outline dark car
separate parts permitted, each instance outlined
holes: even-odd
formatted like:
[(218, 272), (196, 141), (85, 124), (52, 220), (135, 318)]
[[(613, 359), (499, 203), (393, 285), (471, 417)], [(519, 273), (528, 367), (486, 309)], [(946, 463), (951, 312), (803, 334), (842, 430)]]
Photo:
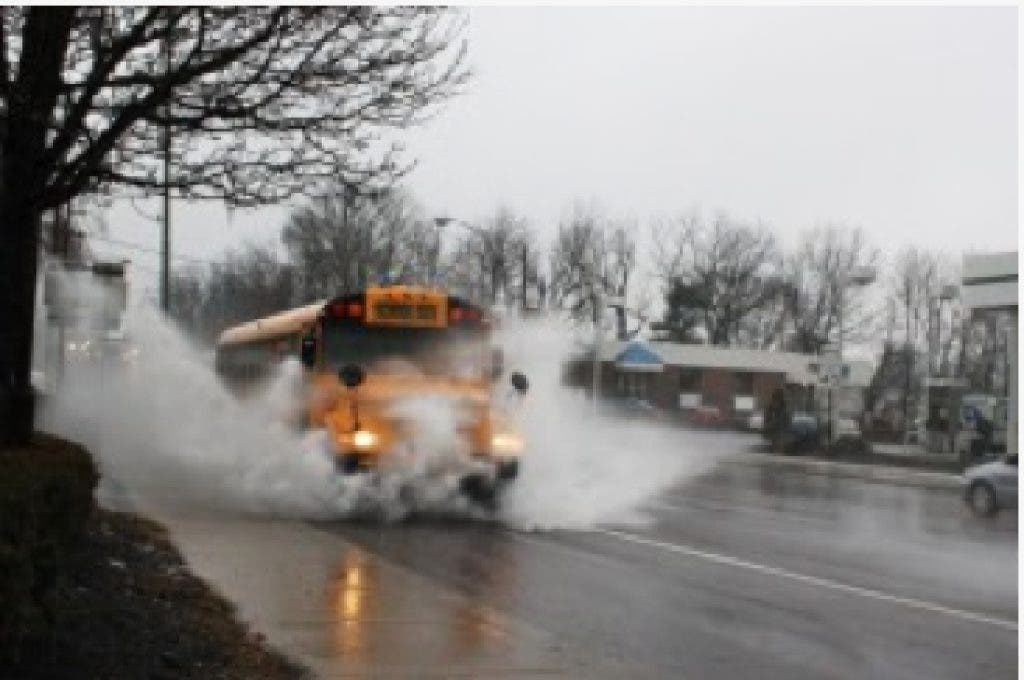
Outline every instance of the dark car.
[(812, 448), (817, 445), (819, 431), (817, 418), (813, 414), (798, 411), (792, 414), (786, 434), (787, 450), (796, 451)]

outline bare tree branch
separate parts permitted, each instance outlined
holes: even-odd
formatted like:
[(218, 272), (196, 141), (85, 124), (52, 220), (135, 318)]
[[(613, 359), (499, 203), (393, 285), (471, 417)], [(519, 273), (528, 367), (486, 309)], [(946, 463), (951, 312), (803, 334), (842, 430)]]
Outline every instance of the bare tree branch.
[(684, 216), (672, 222), (656, 225), (655, 267), (665, 295), (666, 309), (664, 323), (673, 339), (690, 342), (703, 340), (712, 344), (764, 347), (773, 343), (778, 332), (777, 313), (772, 307), (779, 297), (779, 265), (781, 257), (774, 235), (763, 226), (751, 226), (735, 222), (723, 214), (707, 224), (695, 216)]
[[(880, 251), (869, 245), (862, 229), (829, 224), (804, 232), (794, 252), (786, 257), (783, 271), (786, 321), (793, 327), (788, 346), (797, 351), (817, 353), (829, 339), (859, 340), (868, 331), (873, 315), (871, 308), (863, 303), (861, 292), (848, 286), (852, 274), (858, 269), (877, 266)], [(839, 327), (840, 318), (844, 323)]]

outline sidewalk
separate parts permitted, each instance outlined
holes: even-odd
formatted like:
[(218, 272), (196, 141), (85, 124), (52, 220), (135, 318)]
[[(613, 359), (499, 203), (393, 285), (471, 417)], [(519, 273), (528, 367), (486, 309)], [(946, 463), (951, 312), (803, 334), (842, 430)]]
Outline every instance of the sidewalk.
[(742, 465), (765, 465), (815, 475), (862, 479), (871, 482), (942, 489), (958, 489), (962, 481), (959, 458), (956, 454), (927, 452), (917, 446), (887, 445), (872, 444), (872, 451), (859, 454), (830, 454), (822, 452), (799, 454), (783, 454), (769, 452), (760, 446), (729, 462)]
[(938, 452), (925, 450), (922, 446), (915, 444), (899, 444), (871, 443), (871, 449), (876, 454), (895, 458), (908, 460), (931, 461), (942, 463), (959, 464), (959, 454), (955, 452)]

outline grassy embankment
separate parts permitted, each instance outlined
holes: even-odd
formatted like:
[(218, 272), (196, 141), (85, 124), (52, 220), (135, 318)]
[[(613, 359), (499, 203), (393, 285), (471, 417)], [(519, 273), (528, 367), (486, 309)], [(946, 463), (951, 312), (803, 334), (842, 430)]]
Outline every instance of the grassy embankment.
[(304, 671), (267, 646), (261, 637), (238, 623), (232, 606), (189, 572), (161, 525), (131, 514), (110, 512), (97, 507), (93, 496), (99, 476), (89, 453), (81, 446), (39, 433), (28, 448), (0, 452), (0, 677), (32, 679), (133, 678), (299, 678)]

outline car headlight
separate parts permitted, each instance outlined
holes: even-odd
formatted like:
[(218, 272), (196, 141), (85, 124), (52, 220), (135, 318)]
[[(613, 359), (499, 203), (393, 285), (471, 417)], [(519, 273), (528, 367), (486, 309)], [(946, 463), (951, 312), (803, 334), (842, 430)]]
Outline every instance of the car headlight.
[(495, 433), (491, 439), (491, 448), (494, 453), (505, 454), (518, 454), (523, 450), (524, 446), (523, 440), (519, 435), (512, 433)]
[(357, 448), (370, 448), (375, 447), (378, 441), (378, 437), (374, 432), (367, 430), (358, 430), (352, 434), (352, 444)]

